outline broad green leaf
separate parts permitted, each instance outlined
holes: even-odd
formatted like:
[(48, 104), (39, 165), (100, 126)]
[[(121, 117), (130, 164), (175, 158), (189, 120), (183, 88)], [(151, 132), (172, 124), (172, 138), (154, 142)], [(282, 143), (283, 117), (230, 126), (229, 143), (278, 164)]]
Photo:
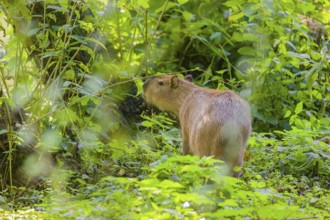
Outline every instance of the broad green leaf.
[(262, 207), (262, 208), (258, 210), (258, 213), (259, 217), (263, 218), (272, 219), (274, 218), (279, 219), (285, 219), (292, 218), (295, 216), (299, 215), (301, 212), (301, 211), (298, 206), (294, 206), (294, 205), (291, 206), (285, 203), (282, 204), (278, 203), (279, 204), (274, 204)]
[(287, 110), (284, 117), (286, 118), (290, 116), (292, 112), (289, 110)]
[(248, 33), (247, 33), (243, 34), (243, 36), (244, 40), (249, 41), (256, 42), (254, 41), (259, 41), (259, 38), (254, 34)]
[(68, 70), (64, 73), (66, 81), (67, 80), (74, 80), (75, 76), (75, 73), (73, 69), (70, 69)]
[(154, 126), (155, 124), (149, 121), (144, 121), (141, 123), (143, 125), (141, 126), (148, 127), (146, 128)]
[(136, 96), (138, 96), (142, 94), (143, 88), (143, 81), (141, 79), (137, 78), (135, 79), (134, 80), (135, 84), (137, 88), (137, 92)]
[(278, 123), (278, 119), (274, 116), (266, 116), (265, 119), (268, 123), (275, 125)]
[(220, 209), (212, 215), (216, 218), (214, 219), (244, 219), (243, 216), (252, 216), (252, 211), (250, 207), (246, 207), (248, 208), (232, 209)]
[(138, 5), (142, 6), (143, 8), (148, 9), (149, 7), (149, 0), (138, 0), (137, 3), (138, 1)]
[(229, 17), (228, 19), (230, 22), (239, 20), (240, 19), (244, 16), (244, 12), (242, 11), (238, 13), (230, 16)]
[(250, 41), (254, 42), (259, 40), (255, 34), (248, 33), (234, 32), (233, 36), (232, 37), (233, 40), (240, 42), (246, 41)]
[(265, 188), (266, 187), (266, 183), (262, 181), (250, 181), (249, 183), (252, 188), (257, 189)]
[(231, 199), (228, 199), (218, 204), (220, 207), (228, 207), (226, 206), (233, 207), (238, 207), (239, 205), (235, 200)]
[(40, 30), (42, 29), (38, 27), (38, 28), (29, 29), (27, 33), (27, 36), (30, 37), (31, 37), (38, 33), (39, 29)]
[(297, 114), (297, 115), (302, 112), (303, 108), (303, 102), (299, 102), (296, 106), (295, 110), (295, 114)]
[(160, 185), (160, 181), (157, 179), (145, 179), (143, 180), (138, 184), (142, 187), (159, 187)]
[(317, 90), (313, 90), (313, 92), (312, 92), (314, 97), (319, 100), (322, 100), (323, 96), (322, 98), (322, 93), (321, 92)]
[(46, 52), (42, 53), (42, 55), (41, 59), (47, 58), (50, 57), (55, 57), (59, 56), (60, 52), (61, 51), (55, 51), (53, 52)]
[(80, 105), (83, 106), (87, 106), (88, 102), (90, 101), (90, 97), (86, 96), (85, 96), (79, 99), (79, 101)]
[(163, 180), (160, 185), (161, 188), (167, 188), (165, 189), (171, 188), (169, 189), (174, 188), (183, 188), (185, 187), (181, 184), (177, 182), (175, 182), (171, 180)]
[(183, 15), (186, 21), (190, 21), (193, 17), (193, 15), (187, 11), (185, 11), (184, 10)]
[(245, 46), (247, 47), (241, 47), (239, 50), (238, 48), (238, 52), (242, 55), (255, 56), (256, 56), (256, 50), (254, 48), (250, 47)]
[(177, 0), (180, 5), (187, 3), (189, 0)]

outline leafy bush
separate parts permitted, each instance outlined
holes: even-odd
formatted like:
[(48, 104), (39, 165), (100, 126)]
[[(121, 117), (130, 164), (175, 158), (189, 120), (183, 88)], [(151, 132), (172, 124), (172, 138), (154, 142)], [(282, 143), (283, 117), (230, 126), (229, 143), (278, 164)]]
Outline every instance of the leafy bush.
[(248, 151), (255, 156), (248, 166), (249, 167), (248, 171), (253, 175), (257, 173), (267, 178), (272, 174), (278, 172), (284, 175), (290, 175), (297, 178), (304, 177), (309, 178), (311, 182), (317, 180), (320, 184), (324, 184), (324, 187), (328, 187), (330, 183), (329, 174), (330, 170), (328, 145), (323, 138), (323, 134), (310, 131), (301, 130), (301, 129), (294, 128), (290, 131), (276, 131), (276, 133), (281, 134), (283, 137), (281, 141), (278, 140), (273, 136), (269, 134), (259, 134), (251, 138), (250, 143), (255, 146)]
[[(209, 158), (202, 158), (187, 156), (176, 156), (168, 157), (164, 156), (155, 163), (146, 168), (149, 174), (145, 179), (105, 177), (95, 185), (88, 185), (78, 194), (74, 198), (58, 197), (51, 197), (49, 203), (43, 205), (49, 213), (45, 216), (63, 216), (73, 218), (96, 218), (100, 216), (104, 218), (137, 219), (180, 219), (184, 218), (195, 219), (204, 218), (208, 219), (231, 218), (273, 218), (277, 219), (307, 217), (319, 217), (327, 213), (326, 208), (329, 204), (327, 200), (320, 201), (317, 194), (312, 197), (315, 201), (313, 206), (306, 207), (306, 197), (298, 195), (288, 189), (282, 189), (281, 194), (272, 186), (267, 186), (272, 181), (262, 180), (260, 174), (247, 182), (234, 178), (222, 175), (223, 169), (217, 160)], [(317, 189), (305, 193), (310, 197)]]

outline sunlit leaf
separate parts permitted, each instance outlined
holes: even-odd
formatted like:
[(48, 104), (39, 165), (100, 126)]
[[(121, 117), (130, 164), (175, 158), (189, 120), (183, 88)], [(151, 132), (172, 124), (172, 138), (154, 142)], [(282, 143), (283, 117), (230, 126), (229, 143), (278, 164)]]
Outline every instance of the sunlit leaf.
[(230, 22), (239, 20), (240, 19), (244, 16), (244, 12), (243, 11), (236, 14), (234, 14), (230, 16), (229, 17), (228, 19)]
[(238, 52), (243, 55), (254, 56), (256, 56), (256, 50), (254, 48), (250, 47), (240, 47), (242, 48), (238, 49)]
[(186, 3), (190, 0), (177, 0), (180, 5), (181, 3), (181, 5)]
[(160, 186), (163, 188), (184, 188), (184, 186), (177, 182), (169, 180), (164, 180), (162, 181)]
[(146, 9), (149, 8), (149, 0), (139, 0), (137, 1), (139, 5)]
[(296, 106), (295, 110), (295, 114), (298, 114), (302, 112), (303, 108), (303, 102), (299, 102)]
[(140, 79), (136, 78), (135, 80), (134, 78), (134, 81), (138, 91), (137, 90), (136, 96), (137, 96), (141, 95), (143, 90), (143, 86), (144, 82)]

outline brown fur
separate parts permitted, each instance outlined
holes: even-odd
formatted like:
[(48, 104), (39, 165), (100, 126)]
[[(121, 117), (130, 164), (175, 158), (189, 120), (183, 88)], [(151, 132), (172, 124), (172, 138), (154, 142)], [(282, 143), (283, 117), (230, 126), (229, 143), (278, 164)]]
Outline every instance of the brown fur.
[[(242, 166), (244, 153), (246, 144), (251, 132), (251, 124), (250, 109), (248, 103), (231, 91), (222, 91), (203, 88), (191, 83), (191, 77), (185, 77), (184, 80), (175, 75), (162, 75), (164, 76), (153, 77), (146, 81), (143, 86), (143, 93), (146, 101), (162, 110), (172, 112), (177, 115), (180, 121), (183, 138), (183, 155), (189, 154), (201, 156), (214, 156), (215, 158), (224, 160), (228, 165), (231, 172), (235, 166)], [(234, 174), (239, 177), (239, 172)]]

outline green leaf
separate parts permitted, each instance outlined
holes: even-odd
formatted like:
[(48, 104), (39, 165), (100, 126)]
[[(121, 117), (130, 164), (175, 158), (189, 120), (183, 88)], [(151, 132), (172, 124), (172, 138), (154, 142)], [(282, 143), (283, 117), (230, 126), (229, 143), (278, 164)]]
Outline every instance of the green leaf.
[(232, 39), (238, 42), (249, 41), (250, 41), (254, 42), (259, 40), (256, 36), (256, 35), (248, 33), (234, 32), (233, 37), (232, 35)]
[(160, 185), (162, 188), (167, 188), (165, 189), (172, 188), (184, 188), (184, 186), (177, 182), (175, 182), (171, 180), (163, 180)]
[(230, 16), (228, 19), (230, 22), (236, 21), (240, 19), (244, 16), (244, 12), (242, 11), (240, 12)]
[(190, 21), (193, 17), (193, 15), (187, 11), (185, 11), (184, 10), (183, 15), (186, 21)]
[(148, 128), (149, 127), (155, 126), (153, 125), (155, 124), (149, 121), (143, 121), (142, 123), (142, 127), (143, 126)]
[(38, 27), (38, 28), (29, 29), (27, 32), (27, 36), (30, 37), (31, 37), (39, 32), (39, 30), (40, 30), (42, 29)]
[(79, 101), (80, 105), (83, 106), (87, 106), (88, 102), (90, 101), (90, 97), (86, 96), (85, 96), (79, 99)]
[(313, 94), (314, 97), (318, 100), (322, 100), (323, 97), (322, 96), (321, 92), (320, 92), (317, 90), (313, 90), (312, 94)]
[(265, 121), (271, 124), (276, 125), (278, 123), (278, 119), (276, 117), (272, 116), (266, 116), (264, 119)]
[(143, 8), (148, 9), (149, 7), (149, 0), (138, 0), (137, 3), (138, 1), (138, 5), (142, 6)]
[(180, 5), (187, 3), (189, 0), (177, 0)]
[(143, 84), (144, 84), (142, 80), (138, 78), (137, 78), (135, 79), (134, 80), (135, 84), (137, 88), (137, 92), (136, 96), (140, 96), (142, 94), (143, 88)]
[(138, 184), (142, 187), (159, 187), (160, 185), (160, 181), (157, 179), (145, 179), (143, 180)]
[(238, 207), (239, 205), (235, 200), (231, 199), (229, 199), (225, 200), (225, 201), (218, 204), (220, 207), (229, 207), (227, 206), (234, 207)]
[(276, 218), (277, 219), (286, 219), (295, 217), (298, 213), (298, 215), (302, 212), (300, 211), (298, 206), (288, 206), (290, 205), (283, 203), (285, 204), (274, 204), (262, 207), (262, 209), (259, 209), (258, 212), (259, 217), (263, 218), (272, 219)]
[(247, 47), (242, 47), (239, 49), (238, 50), (239, 53), (243, 55), (254, 56), (256, 56), (256, 50), (254, 48), (250, 47), (249, 47), (245, 46)]
[(46, 52), (42, 53), (42, 55), (41, 59), (44, 59), (50, 57), (55, 57), (59, 56), (60, 52), (61, 51), (55, 51), (53, 52)]
[(305, 54), (297, 53), (290, 51), (288, 51), (287, 54), (289, 56), (295, 57), (301, 59), (310, 59), (310, 55), (309, 54)]
[(286, 118), (290, 116), (292, 112), (289, 110), (287, 110), (284, 117)]
[(249, 183), (252, 188), (257, 189), (265, 188), (266, 187), (266, 183), (261, 181), (250, 181)]
[(75, 73), (73, 69), (70, 69), (68, 70), (64, 73), (66, 81), (67, 80), (73, 80), (75, 77)]
[(299, 102), (296, 107), (295, 110), (295, 114), (298, 114), (302, 112), (303, 108), (303, 102)]

